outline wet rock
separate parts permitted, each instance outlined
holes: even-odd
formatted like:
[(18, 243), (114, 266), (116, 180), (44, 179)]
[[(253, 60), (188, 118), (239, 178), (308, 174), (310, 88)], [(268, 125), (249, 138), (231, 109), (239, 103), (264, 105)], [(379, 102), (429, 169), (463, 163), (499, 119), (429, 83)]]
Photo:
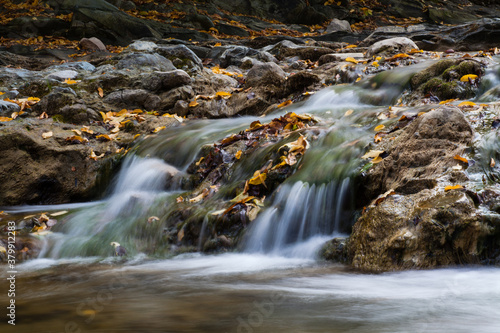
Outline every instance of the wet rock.
[(285, 90), (288, 94), (296, 92), (303, 92), (307, 88), (312, 85), (319, 83), (321, 81), (320, 77), (314, 74), (303, 71), (288, 77), (285, 86)]
[(319, 254), (320, 257), (330, 261), (344, 263), (347, 261), (347, 257), (346, 248), (347, 238), (338, 237), (329, 241), (320, 249)]
[(167, 112), (174, 107), (176, 103), (180, 100), (188, 101), (192, 99), (195, 95), (192, 86), (180, 86), (182, 87), (175, 88), (167, 92), (163, 93), (159, 95), (160, 99), (160, 102), (157, 108), (161, 111)]
[(297, 56), (301, 59), (308, 59), (312, 61), (316, 61), (323, 55), (331, 53), (334, 53), (334, 50), (325, 47), (307, 46), (297, 45), (289, 40), (285, 40), (271, 46), (265, 47), (261, 50), (266, 51), (280, 59), (288, 57), (293, 57)]
[(460, 80), (464, 75), (473, 74), (481, 77), (484, 73), (483, 65), (479, 62), (474, 60), (458, 59), (444, 59), (432, 65), (426, 69), (414, 75), (411, 79), (410, 83), (414, 90), (410, 99), (418, 101), (424, 96), (429, 94), (436, 97), (441, 100), (453, 99), (456, 98), (465, 99), (473, 97), (476, 93), (478, 89), (478, 84), (472, 84), (469, 82), (461, 82)]
[(203, 67), (201, 59), (192, 51), (184, 45), (176, 45), (174, 46), (161, 46), (156, 49), (157, 53), (173, 62), (176, 67), (182, 69), (186, 68), (189, 69), (193, 69), (199, 72)]
[(245, 57), (253, 59), (264, 62), (277, 62), (276, 58), (268, 52), (263, 51), (259, 51), (248, 47), (242, 46), (231, 46), (226, 48), (222, 54), (218, 58), (219, 62), (222, 67), (227, 67), (232, 65), (237, 66), (241, 66)]
[(67, 79), (73, 79), (77, 77), (78, 76), (78, 72), (73, 70), (61, 70), (63, 71), (58, 71), (47, 75), (47, 78), (50, 79), (61, 81), (63, 81)]
[(340, 31), (352, 32), (351, 26), (350, 26), (349, 22), (345, 20), (341, 20), (334, 18), (327, 27), (326, 32), (329, 33)]
[(261, 65), (256, 65), (247, 73), (246, 84), (247, 87), (267, 85), (279, 86), (284, 83), (286, 78), (286, 74), (277, 64), (273, 63), (265, 63)]
[(175, 104), (172, 110), (172, 113), (177, 114), (177, 115), (182, 117), (187, 115), (189, 112), (189, 107), (188, 102), (182, 100), (178, 100)]
[[(38, 115), (44, 112), (51, 116), (56, 115), (60, 115), (60, 110), (66, 106), (70, 106), (77, 103), (78, 99), (76, 93), (71, 88), (55, 87), (52, 92), (42, 98), (36, 105), (32, 107), (33, 112)], [(60, 118), (61, 121), (65, 121), (64, 118)]]
[(87, 125), (91, 123), (91, 121), (98, 121), (102, 119), (98, 112), (92, 109), (87, 107), (86, 105), (77, 103), (72, 105), (67, 105), (63, 107), (58, 111), (57, 115), (61, 117), (57, 118), (66, 122), (76, 124), (83, 124)]
[(154, 72), (151, 74), (146, 74), (141, 78), (142, 84), (144, 88), (151, 91), (168, 90), (185, 85), (188, 85), (192, 83), (192, 79), (187, 73), (182, 70), (173, 70), (175, 71), (163, 72)]
[[(21, 122), (17, 119), (4, 126), (0, 126), (0, 162), (2, 166), (0, 173), (0, 205), (39, 204), (61, 203), (87, 200), (97, 197), (108, 183), (117, 163), (111, 158), (103, 158), (96, 161), (89, 159), (91, 148), (81, 144), (67, 145), (64, 138), (75, 134), (70, 131), (63, 130), (62, 127), (71, 125), (59, 124), (50, 120), (26, 119)], [(92, 148), (98, 153), (107, 151), (109, 143), (99, 143), (99, 145)], [(54, 132), (54, 137), (47, 139), (42, 139), (42, 133), (50, 130)], [(61, 137), (61, 144), (55, 137)]]
[(159, 54), (133, 53), (124, 56), (116, 65), (116, 69), (132, 69), (144, 71), (144, 70), (157, 71), (170, 71), (176, 69), (172, 62)]
[(14, 103), (2, 100), (0, 100), (0, 115), (10, 117), (10, 115), (14, 112), (18, 112), (20, 109), (19, 105), (18, 105)]
[(98, 51), (107, 51), (106, 47), (98, 38), (92, 37), (90, 38), (82, 38), (79, 43), (80, 48), (85, 49), (83, 50)]
[(137, 108), (141, 109), (150, 110), (156, 109), (159, 107), (161, 99), (156, 95), (150, 93), (145, 90), (141, 89), (124, 89), (126, 90), (112, 92), (105, 97), (103, 101), (106, 103), (111, 104), (117, 107), (130, 109)]
[(404, 37), (397, 37), (383, 40), (376, 43), (370, 46), (367, 52), (367, 56), (371, 57), (377, 55), (389, 55), (397, 53), (405, 53), (411, 51), (411, 49), (418, 49), (418, 47), (411, 39)]

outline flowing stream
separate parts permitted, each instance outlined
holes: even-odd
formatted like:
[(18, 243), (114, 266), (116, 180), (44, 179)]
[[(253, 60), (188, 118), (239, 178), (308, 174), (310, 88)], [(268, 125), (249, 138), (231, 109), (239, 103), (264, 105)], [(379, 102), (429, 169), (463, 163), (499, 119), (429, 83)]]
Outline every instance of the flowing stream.
[[(42, 236), (43, 246), (39, 258), (18, 265), (17, 327), (2, 328), (2, 332), (491, 332), (500, 332), (500, 270), (479, 268), (449, 269), (372, 275), (353, 272), (345, 267), (320, 261), (316, 258), (318, 249), (330, 238), (345, 235), (354, 222), (352, 173), (359, 167), (359, 159), (367, 142), (373, 139), (373, 126), (381, 123), (375, 116), (398, 100), (411, 74), (421, 69), (423, 64), (384, 73), (358, 84), (324, 89), (305, 102), (261, 118), (247, 117), (228, 119), (191, 121), (145, 140), (132, 150), (105, 199), (89, 203), (47, 206), (6, 207), (7, 212), (21, 215), (36, 212), (71, 211), (50, 235)], [(168, 249), (163, 247), (162, 224), (148, 221), (149, 216), (163, 216), (175, 207), (176, 197), (182, 192), (179, 180), (196, 158), (200, 148), (246, 128), (256, 119), (264, 123), (288, 111), (311, 114), (320, 119), (320, 125), (307, 133), (315, 137), (297, 172), (283, 183), (266, 202), (266, 207), (249, 226), (239, 253), (208, 255), (194, 253), (168, 257)], [(118, 242), (130, 252), (126, 259), (112, 257), (112, 241)], [(500, 83), (493, 71), (483, 99), (489, 98)], [(0, 286), (4, 291), (6, 273), (2, 271)], [(247, 171), (242, 170), (236, 179), (244, 179)], [(375, 91), (371, 86), (378, 81), (382, 82)]]

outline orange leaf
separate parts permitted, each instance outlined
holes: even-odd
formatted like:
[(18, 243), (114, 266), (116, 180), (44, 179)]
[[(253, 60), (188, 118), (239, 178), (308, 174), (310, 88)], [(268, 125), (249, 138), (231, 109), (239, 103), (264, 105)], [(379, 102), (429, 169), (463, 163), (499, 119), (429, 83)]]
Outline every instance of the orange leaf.
[(279, 108), (287, 106), (293, 103), (291, 100), (288, 100), (284, 102), (279, 104), (277, 107)]
[(468, 164), (468, 160), (465, 158), (458, 155), (455, 155), (454, 158), (456, 160), (458, 160), (467, 164)]
[(225, 99), (227, 99), (231, 97), (232, 95), (231, 93), (222, 91), (220, 91), (216, 93), (215, 96), (218, 97)]
[(193, 101), (191, 101), (188, 106), (191, 107), (195, 107), (199, 105), (199, 103), (195, 100)]
[(109, 135), (105, 134), (102, 134), (97, 136), (96, 135), (96, 139), (103, 139), (103, 141), (110, 141), (112, 140)]
[(0, 122), (6, 122), (11, 121), (14, 119), (7, 117), (0, 117)]
[(72, 80), (68, 78), (69, 79), (67, 79), (63, 82), (70, 85), (72, 84), (76, 84), (78, 82), (74, 80)]
[(241, 150), (240, 150), (236, 152), (235, 157), (235, 158), (239, 160), (241, 158), (242, 152)]
[(458, 104), (459, 107), (464, 106), (475, 106), (476, 104), (476, 103), (469, 101), (463, 101), (465, 102), (460, 102), (462, 103)]
[(377, 132), (380, 131), (385, 128), (385, 125), (382, 124), (377, 126), (373, 129)]
[(445, 187), (445, 191), (448, 191), (457, 189), (461, 189), (464, 187), (460, 185), (456, 185), (452, 186), (450, 185)]
[(474, 74), (467, 74), (469, 75), (465, 75), (460, 78), (460, 81), (463, 82), (469, 82), (469, 80), (474, 80), (478, 78), (478, 76)]
[(99, 96), (102, 98), (103, 98), (104, 94), (103, 89), (100, 87), (97, 88)]
[(346, 62), (350, 62), (356, 64), (358, 63), (358, 61), (352, 57), (348, 57), (345, 59)]

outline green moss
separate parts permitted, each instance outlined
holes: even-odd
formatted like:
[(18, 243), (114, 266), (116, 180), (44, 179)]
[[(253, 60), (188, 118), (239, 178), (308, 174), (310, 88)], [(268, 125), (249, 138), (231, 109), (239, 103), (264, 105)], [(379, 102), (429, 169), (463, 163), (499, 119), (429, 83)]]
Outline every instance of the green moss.
[(457, 61), (450, 59), (444, 59), (432, 65), (428, 68), (420, 72), (415, 74), (411, 79), (411, 86), (415, 89), (430, 79), (434, 77), (442, 75), (446, 70), (452, 66), (456, 65)]
[(65, 122), (64, 116), (60, 114), (55, 114), (57, 115), (53, 115), (52, 118), (54, 121), (59, 122)]

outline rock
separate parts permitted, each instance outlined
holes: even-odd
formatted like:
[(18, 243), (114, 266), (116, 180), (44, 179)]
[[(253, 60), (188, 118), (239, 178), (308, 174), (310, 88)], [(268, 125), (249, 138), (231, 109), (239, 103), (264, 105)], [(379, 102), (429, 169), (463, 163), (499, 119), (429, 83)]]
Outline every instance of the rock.
[(160, 105), (160, 98), (156, 95), (149, 93), (145, 90), (141, 89), (127, 89), (120, 91), (116, 91), (109, 94), (103, 99), (104, 102), (121, 108), (121, 107), (129, 109), (139, 108), (141, 109), (150, 110), (157, 109)]
[(312, 85), (320, 82), (322, 80), (317, 75), (303, 71), (302, 71), (290, 76), (289, 77), (285, 84), (285, 90), (287, 94), (295, 93), (298, 92), (302, 93), (308, 87)]
[(64, 122), (65, 120), (60, 114), (61, 109), (66, 106), (70, 106), (74, 104), (78, 101), (76, 93), (71, 88), (55, 87), (52, 92), (45, 96), (36, 104), (31, 108), (37, 115), (41, 114), (45, 112), (50, 116), (55, 116), (59, 120)]
[(189, 113), (189, 107), (188, 102), (182, 100), (178, 100), (175, 104), (173, 109), (172, 112), (177, 115), (182, 117), (185, 116)]
[(324, 47), (307, 46), (297, 45), (290, 41), (285, 40), (273, 45), (262, 48), (262, 51), (266, 51), (280, 59), (287, 57), (292, 57), (296, 56), (303, 60), (308, 59), (312, 61), (317, 61), (321, 56), (325, 54), (334, 53), (334, 50)]
[(18, 112), (20, 109), (19, 105), (18, 105), (14, 103), (2, 100), (0, 100), (0, 116), (5, 116), (10, 117), (10, 115), (14, 112)]
[(142, 80), (142, 84), (145, 89), (152, 91), (164, 90), (168, 90), (185, 85), (189, 85), (192, 81), (190, 76), (182, 70), (173, 70), (175, 71), (163, 72), (154, 72), (151, 74), (146, 74)]
[(242, 46), (230, 46), (226, 47), (222, 54), (218, 57), (217, 57), (222, 67), (227, 67), (232, 65), (237, 66), (241, 66), (244, 58), (250, 58), (254, 59), (258, 61), (267, 62), (277, 62), (276, 58), (268, 52), (263, 51), (259, 51), (248, 47)]
[[(177, 68), (184, 69), (192, 69), (196, 71), (200, 71), (203, 67), (201, 59), (192, 51), (184, 45), (177, 45), (173, 46), (161, 46), (156, 49), (156, 52), (173, 62)], [(175, 62), (176, 59), (180, 60), (177, 65)]]
[(414, 75), (411, 79), (410, 83), (414, 91), (410, 94), (410, 100), (419, 102), (425, 95), (430, 94), (441, 100), (454, 99), (454, 98), (467, 99), (472, 97), (478, 92), (478, 85), (473, 85), (468, 82), (460, 82), (461, 77), (468, 74), (473, 74), (481, 77), (484, 73), (483, 65), (475, 60), (457, 59), (443, 59), (430, 66), (424, 70)]
[[(70, 125), (57, 123), (50, 119), (41, 120), (30, 118), (10, 122), (4, 126), (0, 126), (0, 163), (2, 167), (0, 174), (0, 206), (27, 204), (47, 204), (73, 202), (81, 202), (99, 197), (111, 179), (111, 175), (116, 171), (118, 159), (105, 157), (96, 161), (89, 159), (91, 148), (97, 153), (109, 151), (107, 147), (113, 143), (98, 143), (92, 147), (80, 144), (67, 144), (64, 138), (75, 134), (71, 131), (61, 129)], [(50, 129), (55, 135), (49, 139), (42, 139), (42, 133)]]
[(242, 28), (235, 26), (227, 24), (221, 23), (220, 22), (215, 25), (215, 27), (219, 32), (220, 33), (234, 36), (245, 37), (249, 37), (250, 33), (246, 30)]
[(369, 193), (370, 201), (391, 189), (396, 193), (370, 205), (356, 223), (347, 245), (348, 257), (354, 267), (372, 271), (379, 271), (435, 267), (477, 262), (481, 258), (486, 237), (491, 237), (494, 229), (488, 221), (477, 214), (474, 202), (467, 192), (456, 190), (445, 192), (443, 185), (467, 180), (466, 173), (453, 171), (452, 166), (456, 165), (455, 155), (462, 155), (467, 146), (472, 142), (473, 131), (461, 111), (454, 106), (444, 106), (419, 117), (402, 130), (400, 134), (386, 150), (388, 156), (369, 171), (362, 184), (368, 184), (363, 193)]
[(334, 54), (324, 54), (326, 55), (322, 55), (318, 60), (318, 63), (320, 66), (327, 63), (337, 62), (340, 59)]
[(159, 96), (161, 100), (160, 105), (159, 103), (158, 109), (163, 112), (167, 112), (174, 107), (176, 103), (180, 100), (188, 101), (192, 99), (195, 95), (192, 87), (185, 85), (171, 90), (167, 92), (163, 93)]
[(377, 42), (371, 46), (369, 48), (367, 52), (367, 56), (371, 57), (377, 55), (388, 55), (398, 53), (405, 53), (411, 51), (411, 49), (418, 49), (417, 45), (410, 39), (405, 37), (398, 37), (394, 38), (387, 39)]
[(340, 31), (352, 32), (351, 26), (350, 26), (349, 22), (345, 20), (341, 20), (334, 18), (326, 28), (326, 32), (329, 33)]
[(139, 52), (151, 52), (155, 51), (158, 47), (159, 46), (155, 43), (150, 41), (146, 41), (138, 40), (140, 41), (135, 41), (129, 45), (127, 46), (126, 51)]
[(273, 63), (265, 63), (261, 65), (256, 65), (247, 73), (246, 84), (247, 87), (267, 85), (273, 85), (278, 87), (283, 84), (286, 78), (286, 74), (277, 64)]
[(124, 56), (116, 65), (116, 69), (134, 69), (144, 71), (144, 70), (155, 71), (170, 71), (176, 69), (172, 62), (159, 54), (133, 53)]
[(87, 107), (86, 105), (77, 103), (77, 104), (63, 106), (57, 113), (59, 119), (65, 122), (75, 124), (80, 124), (87, 125), (91, 123), (91, 121), (98, 121), (102, 119), (98, 112), (92, 109)]
[(67, 79), (73, 79), (77, 77), (78, 76), (78, 72), (73, 70), (61, 70), (63, 71), (58, 71), (47, 75), (47, 78), (56, 80), (60, 81), (64, 81)]
[(85, 50), (96, 51), (107, 51), (106, 47), (99, 39), (95, 37), (90, 37), (92, 38), (82, 38), (79, 43), (80, 48)]

